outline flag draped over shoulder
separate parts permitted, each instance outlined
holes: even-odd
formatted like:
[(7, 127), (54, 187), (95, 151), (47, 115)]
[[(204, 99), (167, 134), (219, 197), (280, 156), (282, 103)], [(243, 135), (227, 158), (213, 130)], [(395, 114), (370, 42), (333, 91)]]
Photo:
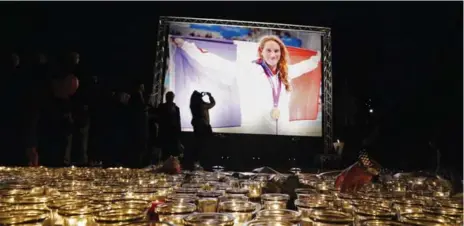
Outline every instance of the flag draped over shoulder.
[[(311, 120), (316, 120), (318, 114), (321, 79), (322, 77), (321, 62), (319, 62), (318, 66), (313, 70), (291, 80), (292, 91), (289, 104), (290, 117), (290, 121)], [(310, 50), (292, 47), (287, 47), (289, 53), (290, 61), (290, 65), (298, 63), (304, 60), (308, 60), (310, 57), (315, 56), (318, 52)]]
[[(210, 123), (213, 128), (230, 127), (240, 126), (241, 122), (241, 116), (238, 87), (236, 80), (230, 84), (225, 84), (221, 83), (219, 77), (224, 76), (224, 72), (217, 71), (199, 63), (178, 47), (174, 54), (175, 72), (175, 82), (174, 91), (176, 94), (176, 102), (180, 108), (181, 112), (181, 123), (183, 128), (191, 128), (191, 115), (189, 107), (191, 93), (195, 90), (202, 92), (210, 92), (216, 100), (216, 106), (210, 110)], [(197, 38), (183, 38), (187, 41), (195, 43), (201, 53), (206, 54), (211, 53), (229, 61), (235, 62), (237, 57), (237, 51), (236, 46), (233, 41), (223, 40), (216, 40)]]

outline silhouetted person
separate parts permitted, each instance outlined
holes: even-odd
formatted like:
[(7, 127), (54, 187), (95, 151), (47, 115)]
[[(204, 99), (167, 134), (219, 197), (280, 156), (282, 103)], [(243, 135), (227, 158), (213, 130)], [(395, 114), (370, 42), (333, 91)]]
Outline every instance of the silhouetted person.
[(132, 144), (130, 156), (128, 156), (129, 164), (132, 167), (138, 167), (141, 161), (141, 155), (146, 152), (148, 133), (148, 111), (147, 105), (145, 101), (144, 94), (145, 91), (144, 84), (140, 83), (136, 83), (129, 100), (129, 106), (130, 116), (132, 131), (131, 135), (132, 139)]
[(78, 78), (79, 78), (80, 87), (74, 95), (70, 97), (71, 105), (71, 109), (73, 118), (72, 137), (72, 144), (71, 148), (71, 152), (67, 152), (65, 156), (65, 164), (77, 163), (79, 165), (83, 165), (87, 164), (88, 160), (87, 152), (88, 148), (89, 131), (90, 125), (89, 106), (89, 102), (93, 99), (93, 95), (91, 91), (92, 80), (87, 76), (82, 75), (80, 69), (80, 54), (73, 52), (65, 56), (61, 61), (60, 66), (64, 73), (72, 74)]
[(19, 105), (23, 92), (22, 88), (25, 82), (21, 75), (20, 64), (20, 57), (15, 53), (2, 57), (1, 68), (0, 96), (2, 105), (2, 109), (0, 112), (0, 145), (4, 151), (0, 151), (0, 164), (9, 165), (16, 165), (25, 164), (26, 160), (25, 151), (19, 146), (23, 143), (20, 137), (20, 129), (21, 117), (20, 119), (21, 114)]
[(180, 113), (179, 108), (174, 102), (175, 96), (173, 92), (167, 92), (165, 96), (166, 96), (166, 102), (159, 105), (156, 114), (158, 118), (159, 132), (159, 137), (160, 145), (162, 149), (163, 161), (168, 159), (171, 156), (179, 156), (180, 148), (180, 138), (181, 130)]
[[(192, 115), (192, 119), (191, 123), (194, 130), (195, 144), (192, 155), (192, 158), (194, 162), (194, 167), (199, 167), (200, 163), (198, 162), (203, 159), (203, 155), (205, 146), (208, 142), (208, 138), (212, 135), (212, 128), (210, 124), (209, 110), (215, 106), (215, 101), (213, 97), (209, 92), (205, 92), (201, 93), (197, 91), (194, 91), (191, 96), (190, 103), (190, 108)], [(209, 98), (210, 102), (206, 102), (202, 99), (206, 94)]]
[(31, 165), (37, 165), (40, 155), (40, 163), (46, 166), (62, 166), (65, 153), (67, 153), (71, 146), (72, 116), (69, 97), (73, 95), (78, 87), (77, 79), (72, 75), (60, 71), (52, 74), (51, 81), (43, 91), (38, 93), (34, 96), (30, 96), (25, 103), (25, 116), (23, 120), (25, 123), (26, 140), (27, 148), (29, 154), (30, 162), (37, 162)]
[(88, 112), (90, 124), (88, 140), (88, 155), (89, 161), (92, 161), (94, 163), (102, 161), (103, 147), (101, 143), (103, 136), (106, 131), (105, 127), (107, 123), (105, 112), (108, 108), (110, 92), (103, 87), (99, 80), (98, 76), (92, 76), (91, 81), (88, 87), (88, 98), (89, 96), (88, 105)]
[(104, 149), (102, 154), (104, 166), (121, 166), (127, 158), (127, 155), (133, 155), (129, 150), (130, 135), (132, 131), (128, 129), (132, 123), (129, 112), (128, 101), (130, 95), (118, 89), (114, 89), (107, 98), (108, 98), (108, 108), (105, 112), (106, 118), (106, 134), (104, 134)]

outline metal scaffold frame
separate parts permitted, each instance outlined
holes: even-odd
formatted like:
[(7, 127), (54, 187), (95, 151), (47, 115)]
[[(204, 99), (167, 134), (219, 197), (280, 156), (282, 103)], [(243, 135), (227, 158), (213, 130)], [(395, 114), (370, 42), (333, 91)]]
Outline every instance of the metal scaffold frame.
[(207, 19), (180, 17), (164, 17), (164, 16), (159, 19), (156, 51), (156, 55), (154, 65), (154, 72), (153, 89), (154, 105), (157, 106), (163, 99), (163, 91), (164, 77), (167, 68), (168, 60), (168, 44), (167, 40), (169, 32), (168, 31), (170, 23), (178, 23), (193, 24), (197, 23), (206, 24), (212, 24), (226, 26), (234, 26), (280, 30), (305, 31), (307, 32), (320, 33), (323, 41), (323, 49), (322, 53), (323, 63), (323, 85), (322, 89), (323, 95), (322, 101), (323, 111), (323, 129), (324, 151), (326, 154), (332, 149), (333, 143), (333, 118), (332, 105), (333, 101), (332, 96), (332, 58), (331, 35), (331, 28), (323, 27), (270, 23), (213, 19)]

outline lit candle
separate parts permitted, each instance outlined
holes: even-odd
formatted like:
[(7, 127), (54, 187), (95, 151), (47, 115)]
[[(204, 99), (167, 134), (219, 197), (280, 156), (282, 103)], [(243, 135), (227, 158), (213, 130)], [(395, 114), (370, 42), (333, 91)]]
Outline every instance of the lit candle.
[(202, 198), (198, 200), (198, 212), (207, 213), (209, 213), (216, 212), (218, 201), (216, 198)]

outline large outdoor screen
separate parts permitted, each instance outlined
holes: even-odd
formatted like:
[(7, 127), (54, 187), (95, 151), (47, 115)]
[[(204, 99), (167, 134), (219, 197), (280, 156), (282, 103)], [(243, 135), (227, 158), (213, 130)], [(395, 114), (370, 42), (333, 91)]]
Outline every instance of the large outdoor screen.
[[(165, 79), (165, 92), (171, 91), (175, 93), (175, 102), (180, 107), (182, 131), (192, 131), (190, 104), (190, 99), (194, 91), (211, 93), (215, 101), (215, 106), (209, 110), (210, 122), (214, 132), (227, 133), (304, 136), (322, 136), (322, 120), (321, 85), (322, 77), (321, 34), (304, 31), (280, 30), (205, 24), (193, 24), (170, 22), (169, 27), (169, 61)], [(208, 95), (203, 95), (203, 101), (210, 102)]]

